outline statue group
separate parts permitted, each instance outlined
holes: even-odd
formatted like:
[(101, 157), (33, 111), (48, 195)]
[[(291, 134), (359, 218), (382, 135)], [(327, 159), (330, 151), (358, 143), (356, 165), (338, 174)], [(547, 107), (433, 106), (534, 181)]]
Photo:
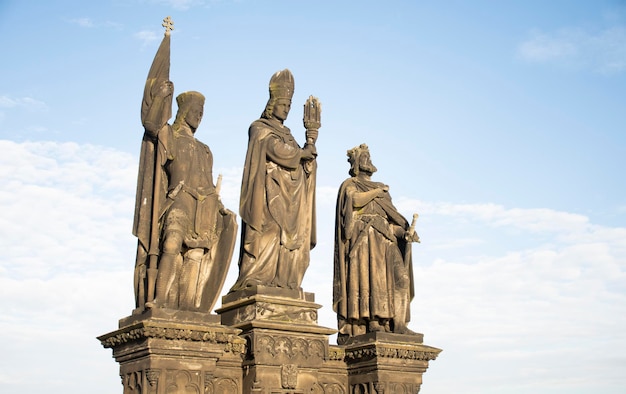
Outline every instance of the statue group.
[[(409, 330), (410, 303), (414, 295), (411, 244), (420, 240), (415, 231), (417, 213), (410, 224), (394, 206), (387, 185), (371, 179), (376, 171), (367, 145), (361, 144), (347, 151), (349, 177), (339, 186), (335, 216), (333, 307), (337, 317), (337, 329), (319, 326), (315, 294), (303, 291), (302, 284), (316, 240), (316, 207), (317, 143), (321, 120), (320, 100), (310, 95), (303, 107), (304, 144), (299, 143), (285, 123), (291, 109), (295, 86), (293, 73), (286, 69), (274, 73), (269, 80), (269, 97), (261, 116), (249, 125), (239, 204), (240, 228), (235, 213), (224, 206), (220, 197), (221, 176), (213, 177), (214, 156), (208, 145), (195, 138), (203, 116), (205, 97), (195, 90), (175, 94), (174, 83), (170, 79), (170, 46), (172, 25), (169, 17), (164, 20), (165, 34), (146, 79), (141, 108), (142, 134), (133, 233), (138, 238), (134, 276), (135, 309), (131, 315), (119, 320), (119, 329), (98, 337), (119, 363), (124, 394), (218, 393), (223, 394), (276, 394), (419, 393), (424, 372), (442, 350), (423, 344), (423, 335)], [(238, 277), (221, 300), (222, 306), (212, 312), (222, 292), (239, 233)], [(337, 345), (331, 345), (328, 338), (337, 332)], [(178, 105), (174, 121), (170, 122), (174, 102)]]
[[(139, 239), (134, 277), (136, 314), (158, 308), (209, 313), (213, 309), (223, 287), (237, 236), (236, 214), (224, 207), (219, 196), (220, 180), (213, 182), (213, 156), (210, 148), (195, 137), (203, 115), (204, 96), (195, 90), (176, 95), (177, 112), (174, 122), (170, 124), (175, 85), (169, 80), (171, 24), (167, 20), (165, 36), (156, 54), (145, 85), (141, 116), (144, 132), (141, 149), (133, 233)], [(287, 69), (274, 73), (269, 82), (269, 99), (261, 116), (250, 125), (242, 179), (239, 212), (241, 222), (238, 278), (230, 289), (231, 293), (262, 286), (299, 291), (310, 260), (310, 252), (316, 245), (316, 215), (315, 198), (317, 155), (316, 143), (321, 122), (321, 105), (315, 97), (310, 96), (304, 106), (305, 144), (301, 146), (284, 123), (290, 112), (295, 83), (292, 73)], [(370, 179), (376, 169), (371, 160), (368, 147), (364, 143), (348, 151), (350, 177), (339, 187), (336, 214), (333, 306), (338, 318), (339, 344), (345, 343), (349, 338), (372, 332), (414, 334), (408, 327), (413, 287), (411, 243), (420, 241), (414, 229), (392, 204), (388, 186)]]

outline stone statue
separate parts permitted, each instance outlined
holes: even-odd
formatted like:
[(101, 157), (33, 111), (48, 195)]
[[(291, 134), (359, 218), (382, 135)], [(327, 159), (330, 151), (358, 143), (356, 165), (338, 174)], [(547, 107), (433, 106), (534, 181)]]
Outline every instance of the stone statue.
[(306, 142), (303, 148), (299, 146), (288, 128), (283, 124), (288, 115), (294, 90), (294, 81), (291, 72), (286, 69), (273, 74), (269, 86), (270, 97), (261, 118), (253, 122), (249, 129), (249, 140), (241, 188), (240, 209), (242, 224), (239, 264), (239, 277), (230, 292), (258, 285), (294, 289), (300, 289), (303, 277), (309, 263), (309, 255), (316, 242), (315, 217), (316, 142), (320, 125), (320, 105), (317, 99), (311, 96), (305, 105), (304, 120), (306, 131)]
[(194, 136), (203, 115), (204, 95), (193, 91), (181, 93), (177, 98), (178, 111), (173, 125), (167, 123), (171, 115), (173, 84), (169, 79), (169, 55), (171, 22), (168, 17), (165, 36), (156, 55), (147, 79), (142, 106), (142, 122), (145, 130), (141, 150), (133, 234), (139, 238), (135, 274), (135, 292), (137, 309), (160, 307), (209, 313), (216, 302), (224, 282), (233, 252), (237, 226), (235, 214), (224, 208), (213, 180), (212, 172), (213, 156), (208, 146), (197, 140)]
[(411, 242), (420, 242), (414, 228), (416, 215), (411, 226), (392, 204), (387, 185), (371, 180), (371, 175), (378, 169), (371, 163), (368, 146), (363, 144), (348, 151), (351, 177), (344, 181), (339, 190), (336, 210), (333, 308), (338, 316), (338, 344), (344, 344), (348, 338), (375, 331), (405, 334), (415, 334), (406, 326), (410, 319), (410, 302), (414, 294), (411, 254)]

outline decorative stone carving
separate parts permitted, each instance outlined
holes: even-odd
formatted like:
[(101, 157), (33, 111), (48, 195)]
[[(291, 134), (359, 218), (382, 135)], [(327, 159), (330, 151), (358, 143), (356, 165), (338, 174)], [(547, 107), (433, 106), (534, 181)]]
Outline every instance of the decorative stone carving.
[(246, 289), (230, 293), (222, 298), (222, 307), (215, 311), (221, 315), (221, 323), (236, 327), (241, 327), (250, 322), (254, 321), (258, 322), (262, 321), (270, 323), (293, 323), (299, 325), (316, 326), (318, 315), (317, 310), (322, 306), (313, 302), (314, 295), (297, 290), (286, 289), (263, 286), (255, 286)]
[(258, 354), (267, 353), (272, 357), (282, 360), (292, 360), (298, 358), (304, 360), (315, 358), (320, 360), (324, 358), (324, 344), (321, 340), (296, 338), (284, 336), (266, 335), (258, 335), (256, 338), (256, 345), (254, 348)]
[(105, 335), (99, 337), (103, 347), (108, 348), (113, 348), (123, 344), (149, 338), (156, 338), (172, 340), (197, 341), (222, 345), (222, 350), (226, 352), (231, 352), (237, 354), (245, 354), (245, 341), (232, 333), (228, 333), (214, 327), (190, 326), (182, 327), (179, 325), (169, 323), (156, 323), (149, 321), (142, 321)]
[(166, 387), (166, 393), (179, 394), (201, 394), (200, 385), (200, 376), (198, 371), (175, 370), (177, 371), (168, 371), (169, 373), (168, 381)]
[(336, 383), (329, 383), (331, 384), (326, 384), (324, 390), (324, 394), (346, 394), (345, 390), (340, 384)]
[[(414, 394), (420, 390), (422, 375), (428, 367), (430, 361), (434, 360), (442, 350), (422, 344), (422, 335), (408, 335), (380, 332), (372, 332), (361, 336), (350, 338), (343, 348), (345, 352), (344, 362), (347, 366), (348, 377), (351, 393), (394, 394)], [(374, 364), (376, 366), (375, 370), (371, 369)]]
[(393, 348), (381, 347), (377, 347), (375, 348), (366, 348), (351, 350), (347, 350), (345, 354), (345, 359), (360, 359), (378, 357), (403, 359), (408, 360), (417, 360), (428, 361), (435, 360), (439, 352), (439, 349), (431, 351), (425, 351)]
[(146, 371), (146, 377), (151, 387), (155, 387), (158, 381), (160, 374), (160, 370), (153, 369), (149, 369), (147, 370)]
[(287, 389), (295, 389), (297, 385), (298, 371), (298, 367), (293, 364), (283, 364), (281, 368), (281, 382), (282, 388)]
[(233, 379), (225, 378), (219, 378), (221, 379), (217, 379), (216, 385), (217, 389), (216, 393), (231, 394), (237, 394), (239, 391), (240, 393), (239, 388), (235, 381)]
[(124, 390), (124, 394), (133, 394), (138, 393), (136, 394), (142, 393), (142, 375), (141, 371), (135, 371), (137, 372), (132, 372), (122, 376), (122, 382)]

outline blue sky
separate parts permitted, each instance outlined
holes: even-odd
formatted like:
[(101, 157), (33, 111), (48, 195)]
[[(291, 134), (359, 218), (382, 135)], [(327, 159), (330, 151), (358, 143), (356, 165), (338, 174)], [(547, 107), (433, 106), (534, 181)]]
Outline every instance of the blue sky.
[[(0, 5), (0, 33), (4, 55), (0, 67), (0, 205), (0, 236), (4, 252), (0, 262), (0, 351), (11, 356), (0, 360), (0, 391), (37, 393), (114, 392), (119, 389), (118, 366), (94, 338), (113, 329), (133, 309), (132, 278), (135, 242), (131, 230), (141, 126), (139, 112), (145, 78), (163, 33), (160, 21), (169, 14), (173, 19), (171, 76), (177, 92), (196, 89), (206, 95), (205, 115), (196, 136), (212, 148), (216, 173), (222, 173), (224, 205), (236, 211), (249, 123), (259, 117), (266, 103), (268, 78), (277, 70), (290, 68), (296, 84), (293, 109), (286, 123), (303, 143), (302, 104), (311, 93), (321, 99), (323, 110), (318, 149), (318, 220), (321, 234), (303, 285), (321, 305), (320, 325), (336, 327), (331, 305), (334, 206), (338, 186), (348, 175), (346, 149), (367, 142), (378, 170), (374, 178), (389, 184), (394, 201), (405, 217), (420, 213), (417, 228), (423, 243), (414, 245), (416, 291), (410, 328), (425, 334), (425, 343), (445, 349), (424, 376), (423, 393), (625, 393), (626, 377), (626, 191), (622, 173), (626, 167), (626, 4), (622, 1), (466, 1), (196, 1), (118, 0), (91, 2), (69, 1), (3, 1)], [(237, 272), (235, 255), (225, 287), (233, 283)]]

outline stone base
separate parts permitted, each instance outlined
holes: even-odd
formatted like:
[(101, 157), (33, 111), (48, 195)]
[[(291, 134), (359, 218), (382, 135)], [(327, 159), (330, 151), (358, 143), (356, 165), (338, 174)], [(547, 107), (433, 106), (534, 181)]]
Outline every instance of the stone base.
[(423, 334), (407, 335), (376, 332), (350, 338), (341, 346), (329, 345), (328, 337), (337, 331), (317, 325), (317, 311), (321, 306), (314, 303), (314, 295), (300, 291), (258, 286), (229, 294), (222, 299), (223, 306), (216, 311), (219, 315), (163, 309), (153, 309), (121, 319), (117, 330), (98, 338), (105, 348), (112, 348), (114, 358), (119, 362), (124, 394), (185, 394), (189, 393), (222, 394), (417, 394), (421, 387), (422, 375), (427, 369), (429, 361), (436, 359), (441, 350), (423, 344)]
[(220, 325), (218, 316), (209, 314), (162, 309), (153, 309), (140, 314), (136, 314), (120, 320), (118, 330), (98, 337), (104, 347), (113, 349), (113, 356), (120, 365), (120, 373), (124, 393), (158, 394), (195, 392), (200, 393), (240, 394), (242, 389), (242, 356), (245, 351), (245, 340), (238, 336), (240, 330)]
[(434, 360), (442, 350), (422, 344), (423, 334), (407, 335), (379, 332), (373, 332), (367, 334), (350, 338), (344, 346), (332, 349), (340, 353), (342, 352), (347, 370), (349, 393), (408, 394), (418, 394), (422, 381), (422, 374), (426, 372), (429, 361)]
[(297, 290), (285, 289), (273, 287), (257, 286), (231, 293), (222, 298), (222, 307), (216, 311), (221, 317), (222, 324), (243, 329), (260, 324), (271, 327), (273, 322), (277, 322), (279, 327), (286, 328), (283, 323), (290, 323), (292, 331), (299, 330), (301, 325), (308, 326), (308, 330), (317, 327), (317, 310), (322, 306), (314, 303), (314, 294)]
[(328, 336), (337, 331), (317, 325), (317, 310), (322, 306), (314, 303), (313, 294), (295, 290), (258, 286), (229, 294), (222, 299), (223, 306), (215, 312), (221, 315), (222, 324), (242, 329), (241, 337), (246, 338), (248, 348), (243, 364), (244, 371), (243, 378), (243, 394), (285, 394), (324, 393), (324, 382), (320, 380), (320, 372), (329, 356)]

